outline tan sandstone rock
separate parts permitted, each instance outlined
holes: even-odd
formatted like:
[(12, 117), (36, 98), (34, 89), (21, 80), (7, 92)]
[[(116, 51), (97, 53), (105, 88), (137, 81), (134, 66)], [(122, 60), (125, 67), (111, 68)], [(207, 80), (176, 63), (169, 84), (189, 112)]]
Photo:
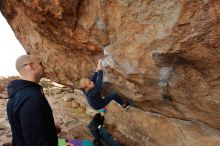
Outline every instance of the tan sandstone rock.
[(73, 108), (79, 107), (80, 105), (78, 102), (74, 101), (73, 100), (71, 104)]
[[(34, 54), (42, 58), (48, 73), (48, 78), (56, 82), (62, 83), (77, 89), (79, 78), (90, 76), (95, 69), (96, 61), (99, 57), (104, 56), (103, 63), (105, 72), (103, 85), (106, 93), (113, 90), (124, 96), (133, 99), (138, 107), (127, 114), (112, 105), (110, 109), (117, 110), (109, 116), (108, 120), (119, 119), (125, 122), (116, 122), (120, 129), (127, 135), (140, 143), (140, 145), (151, 145), (159, 146), (169, 144), (169, 146), (187, 145), (187, 146), (220, 144), (220, 51), (220, 18), (220, 0), (196, 0), (192, 1), (186, 0), (86, 0), (82, 1), (74, 0), (60, 0), (46, 1), (34, 0), (30, 1), (22, 0), (2, 0), (0, 8), (2, 13), (5, 17), (28, 54)], [(161, 116), (156, 117), (151, 113), (156, 113)], [(136, 120), (132, 125), (132, 119)], [(149, 140), (150, 144), (145, 143)], [(160, 125), (159, 128), (154, 125)]]

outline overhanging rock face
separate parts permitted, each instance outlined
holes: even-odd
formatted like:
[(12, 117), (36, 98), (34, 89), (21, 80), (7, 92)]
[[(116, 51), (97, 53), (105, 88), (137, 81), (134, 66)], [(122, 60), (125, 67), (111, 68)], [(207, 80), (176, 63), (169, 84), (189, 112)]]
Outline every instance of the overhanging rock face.
[(104, 56), (103, 64), (105, 72), (104, 87), (107, 91), (114, 90), (123, 95), (134, 100), (138, 108), (132, 108), (130, 113), (125, 113), (118, 108), (111, 104), (111, 111), (109, 117), (118, 127), (121, 131), (140, 143), (140, 145), (167, 145), (171, 146), (184, 145), (215, 145), (220, 144), (220, 43), (220, 2), (216, 0), (116, 0), (50, 0), (46, 1), (34, 0), (30, 1), (24, 0), (2, 0), (1, 5), (1, 11), (14, 31), (16, 36), (29, 54), (34, 54), (42, 58), (48, 72), (48, 77), (55, 81), (77, 88), (78, 82), (81, 77), (89, 76), (94, 71), (97, 59)]

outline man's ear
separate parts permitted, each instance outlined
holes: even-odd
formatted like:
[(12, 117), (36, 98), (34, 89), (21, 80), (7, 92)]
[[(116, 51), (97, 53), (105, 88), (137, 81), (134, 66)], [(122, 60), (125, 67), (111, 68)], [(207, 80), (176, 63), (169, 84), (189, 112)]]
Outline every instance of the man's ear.
[(34, 65), (33, 63), (29, 63), (29, 66), (31, 70), (35, 70)]

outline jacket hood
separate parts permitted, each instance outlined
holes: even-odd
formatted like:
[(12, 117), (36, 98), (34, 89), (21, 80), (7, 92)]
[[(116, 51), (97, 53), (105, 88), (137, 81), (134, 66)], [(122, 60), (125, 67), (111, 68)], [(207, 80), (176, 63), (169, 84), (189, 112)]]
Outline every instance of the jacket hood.
[(16, 92), (18, 92), (20, 90), (30, 86), (38, 86), (40, 88), (42, 87), (37, 83), (25, 80), (14, 80), (12, 81), (8, 84), (7, 89), (9, 97), (10, 98), (12, 98)]

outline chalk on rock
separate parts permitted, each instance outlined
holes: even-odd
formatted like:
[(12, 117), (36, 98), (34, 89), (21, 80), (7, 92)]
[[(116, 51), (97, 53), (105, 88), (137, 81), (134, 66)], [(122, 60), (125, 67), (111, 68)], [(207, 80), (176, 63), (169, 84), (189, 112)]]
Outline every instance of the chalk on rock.
[(78, 102), (74, 101), (72, 101), (72, 107), (75, 108), (80, 106), (80, 104)]
[(63, 100), (66, 102), (68, 102), (73, 100), (73, 97), (65, 96), (64, 95)]

